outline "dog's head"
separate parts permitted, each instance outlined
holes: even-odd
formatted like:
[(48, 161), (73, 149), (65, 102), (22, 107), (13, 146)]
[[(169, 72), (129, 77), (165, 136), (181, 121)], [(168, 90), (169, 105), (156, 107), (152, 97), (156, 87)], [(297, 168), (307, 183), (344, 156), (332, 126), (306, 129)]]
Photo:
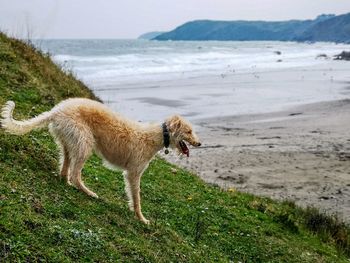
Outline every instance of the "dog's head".
[(175, 115), (166, 120), (166, 124), (168, 128), (170, 135), (170, 145), (171, 147), (176, 149), (181, 153), (186, 155), (189, 156), (189, 150), (186, 144), (186, 142), (193, 146), (199, 147), (201, 144), (190, 123), (179, 115)]

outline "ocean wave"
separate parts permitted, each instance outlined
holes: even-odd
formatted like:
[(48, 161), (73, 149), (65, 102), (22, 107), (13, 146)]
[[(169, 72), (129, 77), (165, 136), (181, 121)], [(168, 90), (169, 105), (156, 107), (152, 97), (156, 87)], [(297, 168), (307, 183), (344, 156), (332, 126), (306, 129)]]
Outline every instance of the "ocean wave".
[(311, 45), (287, 42), (283, 43), (276, 42), (222, 43), (209, 43), (205, 42), (187, 43), (164, 43), (152, 42), (142, 43), (146, 46), (137, 46), (138, 41), (129, 46), (125, 45), (104, 51), (99, 50), (95, 52), (92, 47), (84, 53), (57, 53), (52, 58), (57, 62), (65, 67), (74, 71), (84, 80), (105, 81), (115, 78), (144, 80), (157, 77), (163, 79), (186, 74), (186, 76), (197, 75), (228, 74), (264, 71), (287, 68), (310, 66), (323, 62), (314, 58), (319, 54), (324, 52), (331, 56), (344, 49), (346, 45), (341, 45), (318, 43)]

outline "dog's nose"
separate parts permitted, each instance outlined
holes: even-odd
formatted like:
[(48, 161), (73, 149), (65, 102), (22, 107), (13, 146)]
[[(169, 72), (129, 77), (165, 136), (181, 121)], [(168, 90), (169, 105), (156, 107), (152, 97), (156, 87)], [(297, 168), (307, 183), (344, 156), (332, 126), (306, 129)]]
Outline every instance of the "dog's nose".
[(202, 145), (201, 144), (199, 141), (197, 144), (198, 147)]

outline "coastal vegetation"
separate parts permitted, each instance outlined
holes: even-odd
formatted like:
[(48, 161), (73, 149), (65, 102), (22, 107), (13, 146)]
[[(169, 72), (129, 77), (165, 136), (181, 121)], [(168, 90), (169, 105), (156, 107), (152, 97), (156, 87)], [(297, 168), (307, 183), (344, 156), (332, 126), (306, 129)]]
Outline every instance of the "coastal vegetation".
[[(315, 208), (302, 209), (289, 202), (280, 202), (239, 192), (232, 188), (225, 190), (206, 184), (194, 174), (168, 163), (160, 158), (156, 158), (145, 173), (142, 183), (143, 208), (146, 217), (152, 221), (151, 226), (140, 223), (128, 209), (121, 172), (111, 171), (103, 167), (101, 160), (94, 156), (89, 160), (83, 171), (86, 184), (99, 194), (100, 199), (94, 199), (68, 185), (58, 176), (57, 149), (46, 129), (18, 137), (0, 131), (0, 262), (116, 262), (120, 261), (131, 262), (348, 262), (350, 255), (350, 228), (332, 216), (322, 214)], [(17, 103), (15, 118), (30, 118), (53, 107), (57, 102), (70, 97), (85, 97), (97, 99), (90, 90), (71, 73), (63, 71), (52, 62), (49, 55), (36, 50), (32, 45), (0, 34), (0, 106), (10, 99)]]

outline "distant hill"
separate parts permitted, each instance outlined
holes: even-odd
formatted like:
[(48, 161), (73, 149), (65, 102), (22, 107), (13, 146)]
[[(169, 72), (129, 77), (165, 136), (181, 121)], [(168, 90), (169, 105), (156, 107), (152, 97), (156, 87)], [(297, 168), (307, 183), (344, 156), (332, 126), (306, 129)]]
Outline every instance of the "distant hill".
[(161, 34), (153, 38), (155, 40), (225, 40), (248, 41), (260, 40), (263, 41), (323, 41), (346, 42), (350, 42), (350, 12), (349, 14), (337, 16), (333, 15), (321, 15), (313, 20), (295, 20), (271, 22), (267, 21), (222, 21), (198, 20), (186, 23), (169, 32)]
[(138, 39), (143, 39), (150, 40), (157, 37), (158, 36), (166, 32), (154, 31), (152, 32), (145, 33), (139, 36)]
[(342, 15), (332, 17), (315, 24), (309, 28), (302, 34), (296, 37), (296, 40), (301, 41), (324, 41), (339, 42), (343, 42), (350, 43), (350, 13)]

